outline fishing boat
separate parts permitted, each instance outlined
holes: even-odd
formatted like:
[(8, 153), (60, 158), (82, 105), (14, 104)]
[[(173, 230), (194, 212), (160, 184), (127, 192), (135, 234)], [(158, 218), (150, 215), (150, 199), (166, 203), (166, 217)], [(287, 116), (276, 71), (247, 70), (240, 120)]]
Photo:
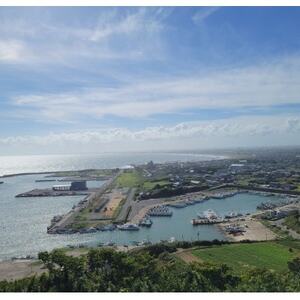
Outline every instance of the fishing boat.
[(107, 241), (109, 242), (104, 243), (104, 246), (113, 246), (116, 244), (112, 241)]
[(235, 218), (243, 216), (243, 214), (235, 212), (234, 213), (233, 211), (225, 215), (225, 218), (228, 219)]
[(170, 243), (174, 243), (176, 240), (176, 238), (174, 237), (169, 237), (171, 238), (167, 241)]
[(125, 231), (138, 231), (140, 229), (138, 225), (129, 223), (123, 225), (119, 225), (116, 227), (120, 230)]
[(233, 224), (229, 225), (225, 227), (225, 231), (229, 233), (229, 234), (242, 233), (246, 231), (244, 228), (245, 227), (243, 227), (238, 224)]
[(211, 225), (220, 223), (224, 222), (223, 220), (219, 218), (217, 219), (212, 219), (204, 218), (202, 219), (192, 219), (191, 221), (192, 225), (196, 226), (197, 225)]
[(198, 218), (199, 219), (208, 219), (202, 214), (204, 213), (199, 213), (197, 214)]
[(172, 216), (173, 213), (168, 207), (164, 206), (157, 206), (155, 207), (154, 207), (148, 210), (147, 215), (150, 216)]
[(137, 241), (131, 241), (131, 244), (134, 246), (138, 246), (139, 244), (139, 242)]
[(210, 220), (217, 219), (219, 218), (215, 211), (211, 210), (213, 209), (209, 209), (205, 211), (203, 212), (205, 213), (203, 213), (206, 218)]
[(145, 227), (151, 227), (153, 223), (151, 219), (148, 217), (143, 218), (140, 222), (139, 225)]
[(138, 242), (138, 246), (147, 246), (153, 244), (148, 240), (144, 240), (139, 243)]

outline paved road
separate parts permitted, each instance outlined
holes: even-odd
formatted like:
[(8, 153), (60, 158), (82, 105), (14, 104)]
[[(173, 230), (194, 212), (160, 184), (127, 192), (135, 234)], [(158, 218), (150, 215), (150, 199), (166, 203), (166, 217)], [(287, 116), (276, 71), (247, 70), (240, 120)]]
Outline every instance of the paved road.
[(123, 222), (125, 221), (128, 210), (128, 209), (130, 206), (133, 207), (135, 203), (134, 199), (135, 199), (134, 195), (135, 197), (136, 188), (131, 188), (128, 193), (126, 201), (123, 206), (120, 213), (119, 214), (116, 220), (118, 222)]
[(106, 182), (99, 188), (97, 189), (87, 196), (87, 202), (82, 206), (77, 206), (66, 214), (64, 216), (60, 221), (56, 223), (54, 227), (57, 228), (64, 228), (68, 225), (72, 223), (75, 217), (79, 213), (81, 209), (88, 206), (95, 199), (100, 197), (105, 193), (107, 189), (111, 187), (116, 179), (123, 171), (121, 170), (112, 178)]
[(292, 238), (296, 239), (300, 239), (300, 234), (295, 231), (291, 229), (288, 229), (287, 226), (283, 225), (284, 219), (280, 219), (282, 220), (278, 220), (274, 222), (276, 225), (281, 227), (281, 230), (286, 231), (287, 231)]

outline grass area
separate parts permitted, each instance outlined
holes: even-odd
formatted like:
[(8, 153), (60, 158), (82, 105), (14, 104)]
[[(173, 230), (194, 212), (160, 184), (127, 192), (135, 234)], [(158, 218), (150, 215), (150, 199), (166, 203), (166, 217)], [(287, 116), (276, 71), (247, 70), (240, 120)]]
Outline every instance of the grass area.
[(238, 271), (245, 267), (257, 267), (270, 269), (278, 271), (282, 271), (287, 270), (287, 262), (300, 255), (299, 243), (297, 247), (293, 247), (293, 243), (291, 240), (289, 246), (279, 242), (266, 242), (245, 244), (245, 243), (216, 246), (194, 250), (193, 249), (192, 254), (202, 259), (200, 260), (217, 263), (225, 263), (229, 266)]
[(88, 227), (88, 223), (84, 222), (75, 222), (77, 223), (72, 223), (71, 226), (72, 229), (81, 229), (86, 228)]
[(143, 189), (146, 190), (150, 190), (154, 188), (158, 185), (161, 187), (171, 184), (170, 183), (168, 180), (162, 179), (163, 180), (149, 181), (145, 181), (143, 184)]
[(300, 233), (300, 219), (299, 214), (296, 214), (286, 217), (283, 224), (287, 226), (287, 228), (291, 229), (297, 232), (298, 233)]
[(297, 251), (298, 249), (300, 252), (300, 240), (295, 240), (288, 238), (290, 239), (283, 239), (277, 242), (277, 243), (285, 246), (286, 247), (292, 248), (292, 249)]
[(142, 174), (139, 171), (135, 170), (131, 170), (121, 174), (116, 180), (117, 186), (121, 188), (126, 187), (133, 188), (133, 187), (148, 191), (154, 189), (158, 184), (161, 188), (162, 187), (169, 184), (169, 180), (165, 179), (165, 178), (153, 180), (151, 180), (144, 178)]
[(143, 182), (142, 176), (140, 175), (138, 171), (134, 170), (130, 171), (128, 171), (123, 173), (116, 179), (116, 183), (119, 188), (128, 187), (130, 188), (135, 187), (139, 187)]

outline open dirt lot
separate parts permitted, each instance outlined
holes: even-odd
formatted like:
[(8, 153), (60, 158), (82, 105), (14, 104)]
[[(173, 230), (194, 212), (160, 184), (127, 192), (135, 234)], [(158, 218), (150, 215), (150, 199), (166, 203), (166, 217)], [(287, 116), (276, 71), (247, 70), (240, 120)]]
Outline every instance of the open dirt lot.
[(19, 260), (17, 261), (6, 261), (0, 262), (0, 281), (5, 280), (10, 280), (19, 279), (37, 274), (40, 274), (46, 271), (43, 269), (41, 264), (37, 263), (39, 262), (35, 260)]
[[(249, 217), (245, 221), (241, 221), (237, 222), (241, 225), (244, 226), (246, 230), (243, 234), (235, 236), (231, 234), (227, 234), (224, 229), (225, 226), (230, 224), (231, 223), (219, 224), (218, 226), (225, 234), (228, 239), (233, 241), (250, 240), (260, 241), (269, 240), (273, 240), (276, 238), (276, 234), (271, 231), (270, 229), (266, 228), (263, 224), (256, 220)], [(237, 223), (236, 221), (232, 221), (232, 223)]]
[(104, 209), (102, 211), (103, 216), (108, 217), (112, 217), (115, 211), (123, 199), (125, 199), (125, 195), (124, 195), (123, 191), (119, 190), (113, 190), (112, 193), (111, 193), (108, 195), (109, 199), (108, 203), (106, 204)]

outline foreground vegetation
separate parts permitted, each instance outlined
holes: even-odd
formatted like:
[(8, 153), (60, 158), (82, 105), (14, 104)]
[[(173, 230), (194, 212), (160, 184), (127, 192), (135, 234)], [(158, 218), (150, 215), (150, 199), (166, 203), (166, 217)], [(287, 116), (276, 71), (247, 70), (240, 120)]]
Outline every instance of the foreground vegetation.
[(300, 234), (300, 217), (298, 212), (294, 214), (285, 218), (285, 220), (283, 224), (287, 226), (288, 229), (291, 229)]
[[(204, 262), (200, 263), (196, 262), (188, 264), (179, 259), (174, 254), (176, 247), (186, 247), (192, 244), (182, 242), (176, 245), (164, 244), (158, 244), (127, 253), (119, 252), (109, 248), (93, 249), (79, 257), (67, 256), (64, 250), (55, 250), (51, 253), (45, 252), (40, 253), (39, 257), (46, 267), (46, 272), (40, 276), (27, 278), (10, 282), (4, 281), (0, 282), (0, 291), (18, 291), (22, 292), (33, 291), (43, 292), (56, 291), (76, 291), (80, 292), (89, 291), (97, 291), (101, 292), (110, 291), (163, 291), (167, 292), (178, 291), (196, 292), (241, 291), (300, 291), (300, 259), (294, 255), (285, 259), (293, 258), (286, 263), (286, 268), (275, 268), (275, 270), (245, 266), (241, 269), (229, 266), (223, 263)], [(246, 253), (246, 245), (256, 247), (264, 255), (261, 247), (264, 243), (254, 244), (241, 243), (240, 253)], [(193, 243), (201, 247), (222, 244), (215, 240), (213, 243), (207, 242)], [(217, 246), (228, 250), (231, 245)], [(273, 247), (268, 250), (274, 251)]]

